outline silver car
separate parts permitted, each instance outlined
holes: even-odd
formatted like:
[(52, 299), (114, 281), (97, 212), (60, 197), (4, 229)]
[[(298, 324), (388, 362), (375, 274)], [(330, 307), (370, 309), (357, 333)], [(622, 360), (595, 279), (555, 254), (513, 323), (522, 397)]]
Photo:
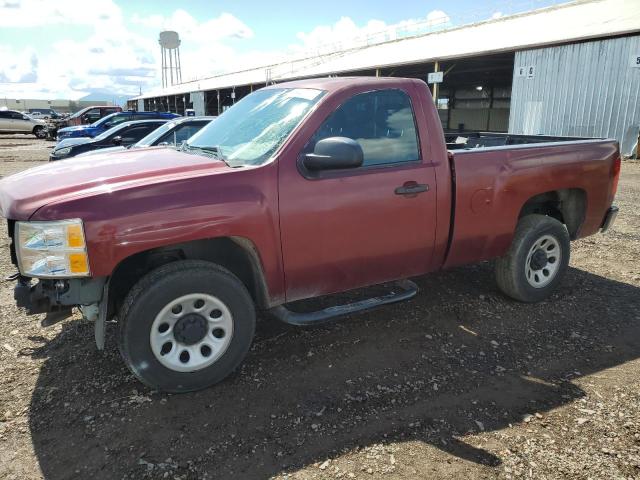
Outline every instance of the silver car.
[(77, 157), (82, 157), (114, 152), (129, 149), (143, 148), (155, 146), (179, 146), (183, 141), (187, 140), (210, 122), (217, 118), (216, 116), (192, 116), (190, 117), (179, 117), (166, 123), (154, 130), (136, 143), (127, 147), (123, 146), (118, 146), (94, 150), (77, 155)]
[(48, 133), (45, 121), (33, 118), (20, 112), (11, 110), (0, 110), (0, 133), (11, 133), (13, 134), (18, 133), (33, 134), (38, 138), (43, 139), (47, 137)]

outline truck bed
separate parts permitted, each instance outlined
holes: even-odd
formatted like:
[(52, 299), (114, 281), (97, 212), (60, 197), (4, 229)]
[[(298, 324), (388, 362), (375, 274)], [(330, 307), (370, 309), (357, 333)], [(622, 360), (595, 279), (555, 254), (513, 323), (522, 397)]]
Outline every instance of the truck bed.
[[(619, 159), (618, 146), (616, 140), (489, 134), (480, 134), (475, 138), (476, 144), (485, 143), (485, 148), (471, 147), (449, 150), (449, 158), (452, 175), (453, 224), (450, 232), (449, 249), (445, 264), (448, 267), (503, 256), (510, 245), (517, 222), (530, 201), (535, 198), (538, 203), (557, 210), (566, 224), (572, 240), (596, 233), (600, 228), (612, 198), (614, 166)], [(488, 146), (494, 141), (500, 144)]]
[(476, 148), (506, 146), (521, 145), (543, 143), (553, 143), (592, 140), (591, 138), (536, 135), (521, 135), (504, 133), (488, 132), (471, 132), (445, 131), (445, 139), (448, 150), (474, 149)]

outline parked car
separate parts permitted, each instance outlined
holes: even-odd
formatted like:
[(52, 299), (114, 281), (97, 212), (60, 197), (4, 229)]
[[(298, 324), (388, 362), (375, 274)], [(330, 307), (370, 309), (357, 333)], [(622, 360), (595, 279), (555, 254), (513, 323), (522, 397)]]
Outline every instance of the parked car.
[(88, 137), (92, 138), (120, 123), (137, 120), (158, 119), (171, 119), (179, 117), (179, 115), (165, 112), (141, 112), (128, 111), (113, 113), (89, 125), (78, 126), (62, 128), (57, 130), (57, 142), (67, 138)]
[(45, 120), (46, 118), (43, 113), (39, 112), (35, 111), (37, 112), (27, 112), (26, 115), (32, 118), (36, 119), (40, 119)]
[(121, 145), (83, 153), (77, 156), (82, 157), (119, 151), (136, 148), (142, 148), (156, 146), (176, 146), (187, 140), (216, 117), (212, 116), (204, 116), (200, 117), (182, 117), (168, 122), (153, 131), (136, 143), (128, 147)]
[(166, 122), (166, 120), (156, 119), (152, 120), (140, 120), (121, 123), (113, 127), (94, 138), (85, 137), (64, 139), (55, 146), (50, 155), (49, 160), (54, 161), (69, 158), (85, 152), (116, 146), (128, 147), (132, 145)]
[[(85, 317), (94, 321), (98, 348), (104, 348), (105, 321), (117, 315), (119, 348), (133, 375), (155, 390), (182, 392), (200, 389), (221, 381), (240, 364), (251, 346), (258, 308), (291, 325), (313, 325), (344, 315), (413, 297), (418, 289), (408, 278), (445, 268), (495, 259), (497, 286), (507, 295), (521, 302), (535, 302), (549, 297), (558, 288), (569, 263), (570, 241), (608, 230), (618, 211), (613, 205), (622, 161), (616, 140), (566, 138), (556, 142), (540, 136), (518, 137), (516, 144), (491, 147), (447, 151), (441, 123), (427, 85), (420, 80), (395, 78), (333, 78), (305, 80), (270, 86), (246, 96), (177, 149), (148, 148), (97, 157), (90, 161), (58, 162), (0, 180), (0, 208), (8, 220), (12, 260), (17, 266), (15, 293), (16, 302), (31, 314), (48, 312), (47, 323), (69, 316), (78, 304)], [(397, 280), (389, 292), (366, 300), (312, 312), (297, 313), (286, 307), (290, 302)]]
[(10, 110), (0, 110), (0, 133), (30, 133), (41, 139), (46, 138), (47, 134), (46, 123), (42, 120), (36, 119), (18, 111)]
[(50, 108), (37, 108), (33, 109), (29, 109), (28, 112), (29, 115), (34, 118), (45, 119), (57, 119), (62, 118), (62, 115)]

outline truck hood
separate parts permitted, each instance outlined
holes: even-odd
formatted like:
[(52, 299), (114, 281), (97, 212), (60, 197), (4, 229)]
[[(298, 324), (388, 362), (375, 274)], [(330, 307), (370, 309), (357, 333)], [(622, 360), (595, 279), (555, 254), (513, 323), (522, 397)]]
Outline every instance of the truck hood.
[(180, 152), (169, 148), (156, 147), (151, 148), (126, 150), (119, 154), (105, 154), (59, 161), (36, 167), (0, 180), (0, 214), (6, 218), (17, 220), (27, 220), (42, 206), (62, 200), (111, 192), (115, 190), (188, 177), (214, 173), (222, 173), (235, 171), (223, 162), (208, 157)]

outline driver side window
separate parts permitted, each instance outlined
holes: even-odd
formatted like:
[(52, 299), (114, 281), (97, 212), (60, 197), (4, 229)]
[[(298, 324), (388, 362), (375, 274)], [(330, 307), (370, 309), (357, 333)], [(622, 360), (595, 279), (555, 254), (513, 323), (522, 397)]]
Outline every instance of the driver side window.
[(137, 125), (126, 128), (120, 133), (121, 139), (121, 143), (126, 146), (135, 143), (140, 140), (149, 133), (153, 130), (159, 126), (159, 124), (144, 124), (142, 125)]
[(305, 153), (311, 152), (319, 140), (331, 137), (347, 137), (359, 143), (363, 150), (364, 156), (363, 167), (416, 161), (420, 160), (416, 127), (410, 98), (405, 92), (395, 89), (388, 89), (358, 94), (346, 101), (328, 117), (308, 143)]

